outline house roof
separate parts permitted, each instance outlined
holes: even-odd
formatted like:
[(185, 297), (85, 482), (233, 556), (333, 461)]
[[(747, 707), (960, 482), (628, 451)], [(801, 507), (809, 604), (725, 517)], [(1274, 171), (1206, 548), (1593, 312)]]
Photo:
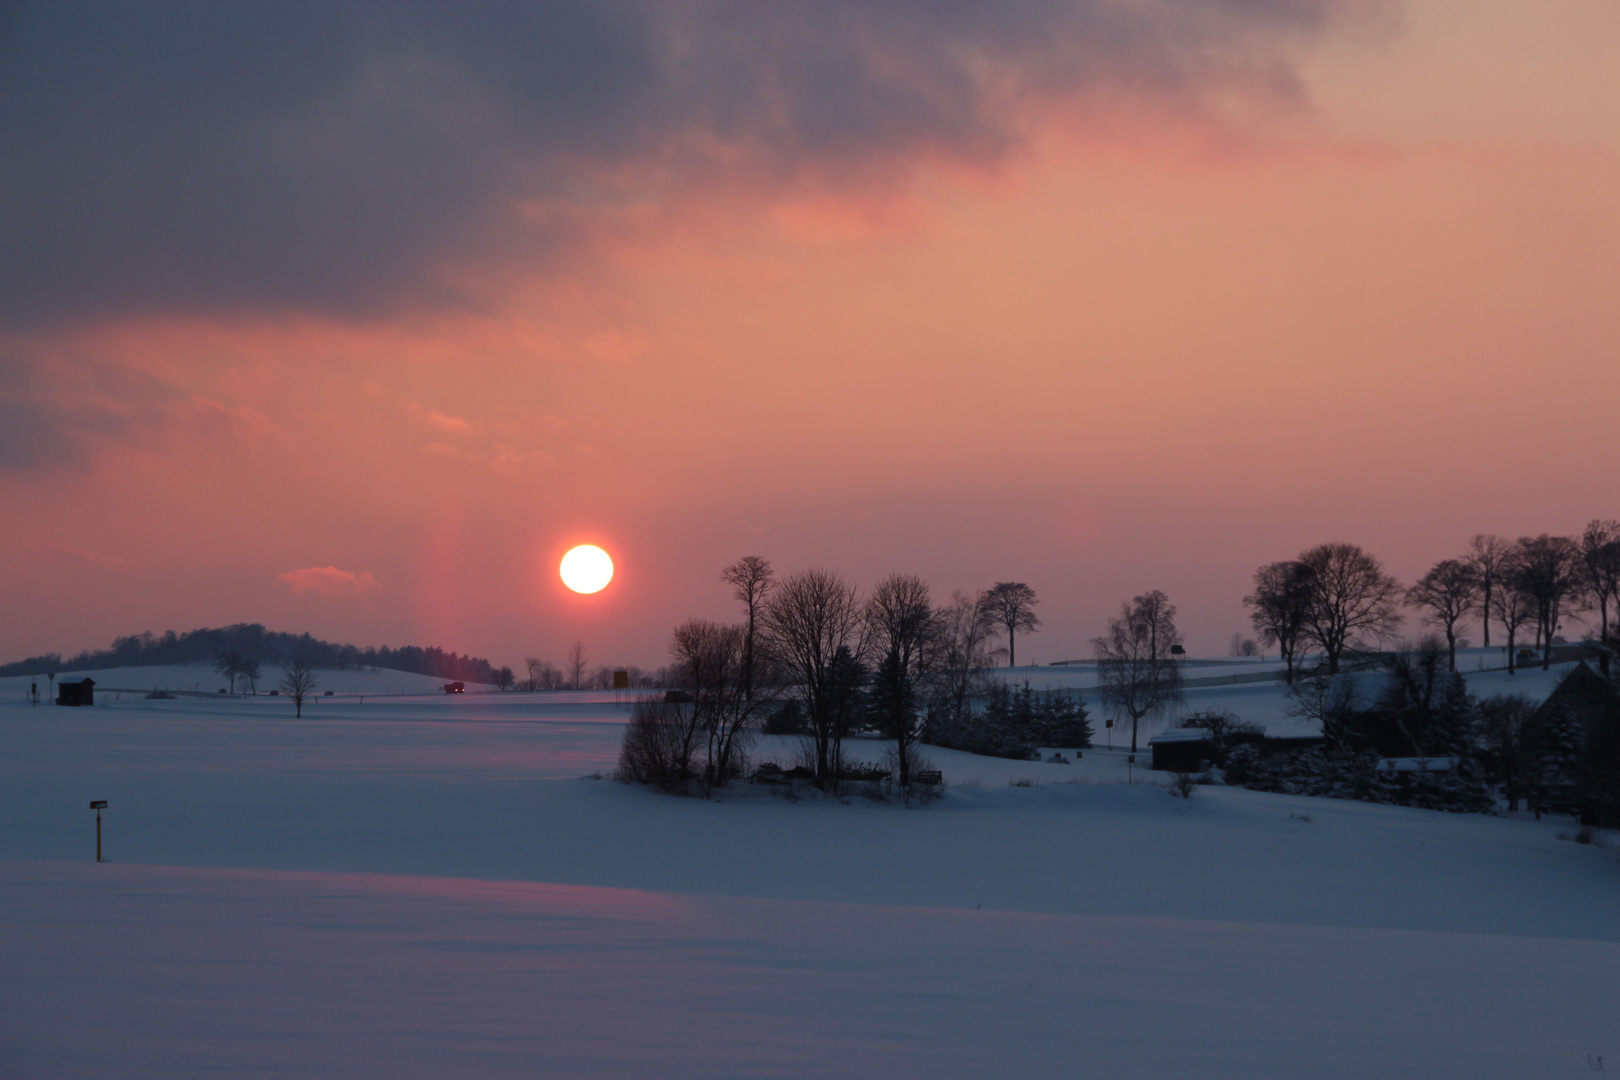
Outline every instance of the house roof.
[(1581, 716), (1602, 715), (1620, 717), (1620, 691), (1583, 662), (1577, 664), (1552, 692), (1532, 716), (1532, 721), (1540, 720), (1561, 710), (1567, 709)]
[(1167, 730), (1156, 735), (1148, 740), (1149, 745), (1160, 743), (1187, 743), (1208, 742), (1212, 741), (1208, 733), (1201, 729), (1178, 728)]

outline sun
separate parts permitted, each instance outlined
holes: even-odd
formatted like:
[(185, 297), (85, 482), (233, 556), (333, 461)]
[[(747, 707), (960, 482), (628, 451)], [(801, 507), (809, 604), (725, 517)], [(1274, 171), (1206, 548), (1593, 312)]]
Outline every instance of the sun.
[(566, 552), (560, 564), (560, 575), (566, 587), (578, 593), (587, 594), (598, 592), (609, 583), (613, 575), (613, 563), (607, 552), (595, 545), (579, 545)]

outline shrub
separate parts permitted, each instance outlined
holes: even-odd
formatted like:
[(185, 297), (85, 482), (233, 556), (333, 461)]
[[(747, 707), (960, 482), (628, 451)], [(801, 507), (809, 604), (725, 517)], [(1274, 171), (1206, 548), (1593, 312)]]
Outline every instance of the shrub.
[(942, 713), (929, 718), (924, 740), (934, 745), (984, 755), (1020, 760), (1037, 760), (1041, 746), (1090, 748), (1092, 733), (1084, 703), (1068, 694), (1037, 695), (1027, 684), (1017, 689), (997, 682), (990, 687), (982, 711), (957, 717)]
[(1378, 768), (1379, 757), (1374, 753), (1314, 749), (1263, 756), (1252, 746), (1241, 746), (1229, 752), (1225, 769), (1227, 784), (1256, 790), (1299, 795), (1330, 797), (1454, 812), (1489, 813), (1495, 809), (1495, 797), (1466, 759), (1457, 772), (1391, 772)]
[(810, 728), (799, 701), (790, 698), (764, 718), (761, 730), (765, 735), (798, 735), (809, 734)]
[(682, 784), (695, 777), (694, 758), (701, 744), (701, 729), (694, 719), (695, 711), (691, 705), (645, 697), (634, 704), (631, 719), (624, 736), (616, 776), (620, 781), (655, 785), (668, 789)]

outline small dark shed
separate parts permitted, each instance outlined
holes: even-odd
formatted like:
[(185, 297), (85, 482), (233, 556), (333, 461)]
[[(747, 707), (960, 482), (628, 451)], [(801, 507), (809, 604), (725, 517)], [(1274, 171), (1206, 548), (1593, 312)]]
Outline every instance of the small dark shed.
[(58, 688), (58, 696), (56, 704), (64, 706), (92, 706), (94, 702), (93, 696), (94, 680), (87, 678), (76, 680), (59, 680), (57, 684)]
[(1149, 744), (1152, 753), (1151, 768), (1157, 771), (1186, 772), (1198, 772), (1218, 757), (1215, 745), (1206, 732), (1200, 729), (1177, 728), (1162, 732), (1150, 739)]

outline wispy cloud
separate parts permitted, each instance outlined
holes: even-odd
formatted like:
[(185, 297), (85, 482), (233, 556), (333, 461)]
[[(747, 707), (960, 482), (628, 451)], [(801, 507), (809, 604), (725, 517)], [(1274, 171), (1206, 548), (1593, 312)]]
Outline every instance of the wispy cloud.
[(288, 571), (278, 575), (278, 579), (297, 594), (327, 597), (350, 597), (360, 595), (377, 587), (378, 583), (370, 572), (355, 573), (339, 569), (334, 566), (304, 568)]
[(478, 425), (459, 415), (449, 414), (413, 402), (408, 407), (410, 414), (419, 422), (443, 432), (459, 434), (473, 433)]

